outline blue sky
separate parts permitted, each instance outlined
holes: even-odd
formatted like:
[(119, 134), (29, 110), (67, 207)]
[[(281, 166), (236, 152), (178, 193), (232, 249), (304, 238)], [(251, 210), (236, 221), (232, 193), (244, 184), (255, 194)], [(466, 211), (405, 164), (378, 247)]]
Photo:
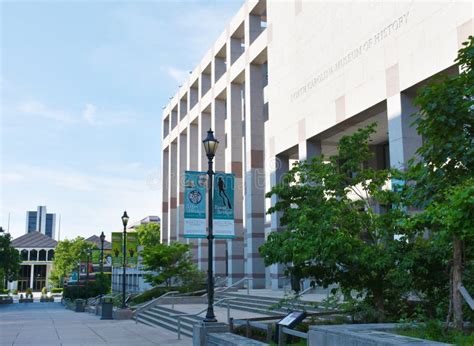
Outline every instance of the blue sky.
[(0, 90), (1, 94), (0, 161), (1, 185), (0, 225), (6, 229), (10, 213), (10, 231), (14, 237), (24, 234), (26, 210), (36, 210), (37, 205), (46, 205), (49, 212), (61, 214), (61, 238), (98, 234), (103, 230), (107, 235), (121, 228), (120, 216), (126, 208), (133, 222), (146, 216), (159, 214), (161, 207), (161, 111), (187, 75), (198, 63), (242, 4), (242, 0), (202, 1), (1, 1)]

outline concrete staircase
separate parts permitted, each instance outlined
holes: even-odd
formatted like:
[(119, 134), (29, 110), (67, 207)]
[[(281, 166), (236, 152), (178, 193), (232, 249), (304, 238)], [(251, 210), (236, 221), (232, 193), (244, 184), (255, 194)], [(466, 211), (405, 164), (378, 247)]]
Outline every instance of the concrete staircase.
[(316, 306), (311, 302), (307, 301), (303, 301), (283, 303), (279, 308), (280, 299), (278, 298), (252, 295), (247, 295), (229, 292), (224, 293), (218, 293), (216, 297), (216, 301), (223, 298), (234, 298), (234, 300), (225, 301), (216, 305), (219, 306), (226, 307), (228, 303), (232, 311), (233, 310), (240, 310), (270, 316), (285, 315), (290, 311), (306, 311), (307, 313), (320, 312), (324, 310)]
[[(181, 312), (176, 310), (171, 309), (158, 305), (142, 312), (135, 318), (137, 322), (149, 325), (155, 327), (160, 327), (176, 332), (178, 331), (178, 326), (177, 317), (172, 317), (171, 315), (181, 314)], [(194, 324), (199, 322), (204, 318), (195, 316), (186, 316), (180, 318), (181, 322), (181, 334), (187, 336), (192, 337)]]

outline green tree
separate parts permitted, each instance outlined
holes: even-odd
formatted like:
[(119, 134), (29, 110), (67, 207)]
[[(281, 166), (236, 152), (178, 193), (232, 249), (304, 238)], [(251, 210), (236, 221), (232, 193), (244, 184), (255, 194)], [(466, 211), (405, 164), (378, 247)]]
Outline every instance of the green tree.
[(58, 242), (55, 250), (55, 254), (53, 264), (53, 269), (50, 278), (51, 283), (56, 286), (60, 286), (63, 278), (70, 275), (73, 271), (77, 270), (78, 262), (84, 262), (87, 256), (88, 249), (93, 249), (97, 247), (93, 244), (80, 237), (76, 237), (75, 239), (71, 240), (66, 239)]
[(267, 266), (276, 263), (282, 263), (302, 277), (313, 277), (320, 286), (338, 283), (348, 300), (352, 290), (359, 292), (359, 298), (363, 298), (365, 304), (376, 308), (377, 314), (376, 319), (382, 321), (389, 314), (398, 313), (404, 296), (412, 285), (409, 270), (411, 264), (409, 256), (414, 246), (408, 239), (403, 221), (407, 216), (406, 208), (401, 207), (400, 193), (385, 188), (392, 174), (401, 174), (394, 171), (373, 169), (367, 164), (373, 155), (369, 148), (370, 135), (376, 131), (373, 124), (341, 139), (338, 146), (338, 154), (329, 158), (319, 157), (310, 162), (304, 161), (296, 163), (286, 176), (283, 182), (273, 187), (266, 197), (277, 196), (276, 205), (269, 209), (268, 213), (281, 213), (281, 223), (286, 230), (270, 233), (267, 242), (259, 248)]
[(149, 282), (153, 285), (159, 285), (164, 283), (167, 287), (171, 287), (173, 285), (186, 285), (186, 283), (197, 275), (197, 271), (196, 267), (192, 262), (192, 258), (189, 249), (189, 245), (177, 242), (174, 242), (169, 245), (163, 244), (157, 244), (151, 247), (145, 247), (142, 253), (143, 259), (143, 263), (146, 269), (156, 272), (156, 274), (148, 274), (146, 277), (147, 282)]
[(410, 171), (410, 178), (416, 182), (411, 189), (414, 205), (424, 210), (417, 215), (412, 225), (419, 230), (430, 229), (433, 244), (442, 244), (451, 250), (451, 259), (448, 263), (451, 283), (450, 308), (449, 316), (452, 310), (455, 328), (462, 329), (463, 323), (462, 298), (457, 288), (463, 278), (463, 269), (468, 261), (473, 259), (465, 256), (471, 252), (473, 234), (474, 235), (472, 211), (473, 202), (472, 198), (473, 184), (474, 152), (473, 138), (474, 124), (474, 39), (471, 35), (460, 51), (456, 60), (462, 72), (454, 76), (445, 76), (431, 82), (420, 90), (415, 102), (419, 107), (416, 123), (418, 133), (423, 137), (423, 143), (418, 151), (419, 161), (413, 164)]
[(17, 279), (18, 274), (20, 267), (20, 256), (18, 250), (17, 250), (11, 246), (11, 235), (8, 233), (3, 233), (3, 231), (0, 235), (0, 288), (4, 288), (5, 282), (8, 281), (12, 281)]
[(138, 238), (139, 244), (145, 247), (151, 247), (156, 245), (160, 243), (160, 224), (154, 223), (149, 223), (147, 224), (138, 226), (136, 230)]

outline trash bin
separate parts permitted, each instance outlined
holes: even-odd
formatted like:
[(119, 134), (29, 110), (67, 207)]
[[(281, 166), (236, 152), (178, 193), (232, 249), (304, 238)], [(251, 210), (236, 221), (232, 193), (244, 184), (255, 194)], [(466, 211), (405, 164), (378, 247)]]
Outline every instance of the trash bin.
[(108, 296), (104, 296), (101, 300), (101, 320), (109, 320), (113, 319), (113, 297)]
[(84, 300), (82, 299), (76, 299), (75, 302), (76, 307), (75, 308), (75, 312), (83, 312), (85, 311), (85, 307)]

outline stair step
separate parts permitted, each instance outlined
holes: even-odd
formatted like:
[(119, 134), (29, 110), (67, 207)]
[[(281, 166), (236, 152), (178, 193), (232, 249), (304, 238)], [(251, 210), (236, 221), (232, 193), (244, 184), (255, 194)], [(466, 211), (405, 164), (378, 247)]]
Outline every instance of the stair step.
[[(170, 323), (144, 316), (140, 315), (138, 322), (146, 324), (154, 327), (158, 326), (177, 333), (178, 328), (177, 327), (177, 323)], [(192, 329), (191, 331), (188, 329), (183, 327), (183, 324), (181, 327), (181, 334), (190, 337), (192, 337)]]

